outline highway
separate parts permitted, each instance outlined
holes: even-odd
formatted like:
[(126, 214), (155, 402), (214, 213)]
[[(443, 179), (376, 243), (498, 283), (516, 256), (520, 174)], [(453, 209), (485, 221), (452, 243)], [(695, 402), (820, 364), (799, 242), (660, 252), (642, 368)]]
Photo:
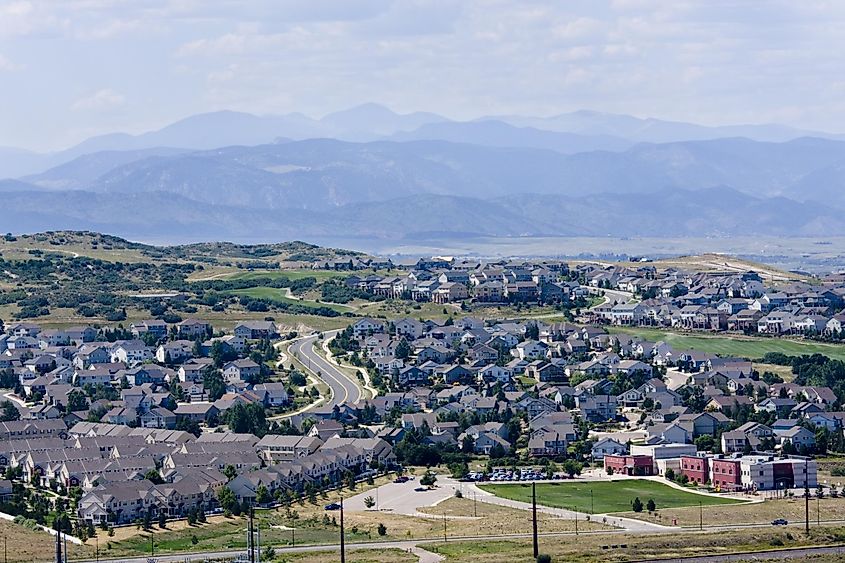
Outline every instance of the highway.
[[(347, 374), (330, 363), (313, 349), (314, 344), (317, 340), (317, 335), (311, 335), (296, 341), (290, 347), (291, 353), (316, 377), (327, 384), (331, 391), (331, 395), (325, 404), (330, 408), (344, 404), (354, 405), (360, 402), (363, 398), (359, 382), (354, 380)], [(337, 331), (323, 333), (325, 339), (333, 336)]]

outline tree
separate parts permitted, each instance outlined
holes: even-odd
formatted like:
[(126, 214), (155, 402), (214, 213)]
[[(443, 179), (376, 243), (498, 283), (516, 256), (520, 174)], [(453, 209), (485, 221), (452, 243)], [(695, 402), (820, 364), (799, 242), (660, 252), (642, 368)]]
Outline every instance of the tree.
[(643, 505), (639, 497), (635, 497), (635, 498), (632, 502), (632, 510), (637, 513), (639, 513), (643, 511)]
[(344, 475), (345, 484), (348, 489), (353, 490), (356, 488), (355, 476), (351, 471), (347, 471)]
[(365, 507), (369, 509), (374, 507), (375, 505), (375, 500), (373, 496), (366, 496), (364, 500)]
[(226, 422), (232, 432), (239, 433), (253, 434), (259, 437), (266, 435), (268, 430), (268, 424), (266, 418), (266, 414), (263, 405), (259, 403), (254, 403), (246, 405), (241, 403), (237, 403), (227, 410), (225, 417)]
[(387, 532), (387, 528), (386, 527), (383, 523), (379, 523), (377, 528), (377, 532), (379, 536), (385, 536)]
[(695, 438), (694, 443), (698, 451), (712, 451), (714, 447), (715, 443), (714, 437), (708, 434), (704, 434)]
[(260, 484), (256, 489), (256, 502), (259, 504), (266, 504), (272, 501), (272, 497), (268, 489), (264, 484)]
[(400, 359), (405, 360), (410, 357), (412, 351), (411, 347), (403, 337), (397, 345), (394, 353), (395, 357)]
[(194, 509), (190, 509), (187, 515), (187, 522), (189, 526), (193, 526), (197, 524), (197, 511)]
[(161, 510), (158, 515), (158, 527), (162, 529), (166, 528), (166, 516), (165, 511)]
[(13, 403), (10, 401), (4, 401), (0, 406), (0, 422), (6, 422), (18, 420), (20, 419), (20, 413)]
[(432, 486), (436, 483), (437, 479), (435, 474), (431, 471), (427, 471), (420, 479), (420, 484), (423, 486)]
[(159, 485), (164, 482), (158, 470), (154, 469), (150, 469), (144, 474), (145, 479), (149, 480), (154, 484)]
[(84, 393), (78, 389), (74, 389), (68, 393), (67, 400), (67, 404), (65, 409), (67, 413), (78, 411), (82, 411), (88, 409), (89, 405), (88, 401)]
[(673, 481), (675, 478), (675, 473), (673, 469), (671, 468), (667, 468), (664, 473), (664, 476), (666, 480)]
[(209, 396), (209, 400), (215, 401), (223, 396), (226, 391), (226, 386), (221, 373), (219, 369), (206, 369), (203, 375), (203, 384)]
[(221, 508), (228, 512), (232, 512), (238, 503), (233, 491), (229, 488), (224, 486), (219, 489), (217, 495), (218, 502)]
[(507, 453), (502, 445), (497, 442), (490, 450), (489, 456), (492, 458), (499, 458), (506, 457)]
[(223, 474), (230, 480), (234, 479), (237, 475), (237, 469), (232, 465), (227, 465), (224, 469)]
[(563, 471), (572, 479), (575, 475), (580, 475), (581, 471), (583, 467), (581, 463), (576, 460), (572, 459), (568, 459), (564, 461), (562, 467)]
[(646, 507), (649, 513), (656, 511), (656, 505), (653, 499), (649, 499), (647, 502)]

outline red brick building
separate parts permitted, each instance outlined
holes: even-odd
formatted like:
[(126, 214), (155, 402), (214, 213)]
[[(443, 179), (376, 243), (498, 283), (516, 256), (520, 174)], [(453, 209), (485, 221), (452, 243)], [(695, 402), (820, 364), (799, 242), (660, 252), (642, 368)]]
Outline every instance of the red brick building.
[(723, 459), (713, 458), (711, 464), (712, 466), (711, 479), (713, 487), (718, 487), (722, 490), (737, 490), (742, 488), (741, 479), (741, 469), (739, 459)]
[(680, 470), (681, 474), (686, 476), (690, 481), (700, 484), (706, 483), (709, 479), (709, 462), (707, 457), (699, 456), (681, 456), (680, 461)]
[(606, 472), (610, 473), (609, 468), (615, 474), (621, 474), (635, 476), (650, 476), (654, 474), (654, 462), (652, 456), (642, 455), (604, 455), (604, 467)]

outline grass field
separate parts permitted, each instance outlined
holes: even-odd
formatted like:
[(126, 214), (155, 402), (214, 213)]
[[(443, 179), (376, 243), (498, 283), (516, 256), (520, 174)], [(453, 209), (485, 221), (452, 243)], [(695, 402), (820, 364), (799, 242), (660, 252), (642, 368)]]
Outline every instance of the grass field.
[[(576, 539), (572, 537), (540, 537), (540, 553), (549, 554), (554, 562), (571, 562), (588, 563), (662, 560), (668, 558), (708, 555), (717, 556), (732, 553), (751, 553), (747, 561), (762, 561), (754, 553), (759, 551), (806, 546), (837, 545), (845, 536), (845, 529), (837, 528), (812, 529), (809, 537), (793, 528), (782, 529), (764, 528), (760, 529), (744, 529), (716, 533), (706, 530), (702, 533), (638, 534), (622, 534), (582, 535)], [(447, 563), (469, 563), (480, 561), (487, 563), (504, 563), (532, 561), (532, 541), (527, 539), (475, 542), (450, 542), (425, 545), (426, 549), (446, 557)], [(841, 561), (841, 556), (818, 560), (822, 562)], [(815, 558), (793, 559), (793, 561), (816, 561)]]
[[(512, 508), (481, 502), (475, 503), (468, 493), (464, 498), (450, 498), (432, 507), (419, 507), (419, 512), (438, 517), (444, 514), (452, 519), (448, 522), (448, 531), (450, 535), (497, 535), (507, 533), (531, 533), (532, 527), (530, 511)], [(565, 519), (538, 512), (538, 532), (543, 533), (575, 531), (575, 520)], [(580, 519), (578, 527), (581, 531), (613, 530), (614, 528), (599, 522), (588, 522)], [(435, 525), (441, 524), (435, 519)]]
[[(6, 560), (10, 563), (28, 563), (34, 561), (53, 561), (55, 554), (55, 537), (43, 531), (34, 531), (19, 525), (0, 519), (0, 533), (5, 543)], [(80, 546), (68, 543), (68, 554), (71, 559), (80, 559), (84, 557), (90, 557), (94, 556), (93, 540), (90, 545)]]
[[(417, 556), (399, 549), (350, 549), (346, 556), (346, 562), (351, 563), (415, 563), (419, 560)], [(272, 561), (288, 563), (322, 563), (338, 560), (338, 552), (326, 551), (324, 552), (302, 553), (296, 553), (280, 555)], [(261, 561), (266, 561), (263, 557)]]
[[(644, 480), (624, 479), (626, 480), (567, 483), (542, 483), (537, 485), (537, 501), (542, 505), (588, 512), (592, 511), (598, 514), (630, 511), (634, 498), (639, 497), (644, 506), (650, 498), (656, 502), (657, 509), (698, 505), (699, 501), (705, 505), (715, 505), (734, 504), (738, 502), (732, 499), (700, 495), (690, 492), (686, 492), (654, 481)], [(481, 488), (498, 496), (518, 501), (531, 502), (531, 487), (527, 484), (484, 484)]]
[[(790, 499), (773, 499), (758, 503), (745, 503), (734, 506), (727, 510), (720, 506), (704, 506), (700, 512), (699, 506), (664, 509), (650, 515), (645, 512), (637, 514), (631, 512), (623, 515), (630, 517), (666, 525), (677, 523), (676, 525), (698, 527), (701, 517), (705, 526), (720, 524), (768, 524), (774, 519), (783, 518), (794, 524), (803, 524), (805, 520), (805, 507), (803, 498), (792, 498)], [(819, 499), (811, 498), (809, 506), (809, 516), (811, 524), (821, 521), (842, 521), (845, 517), (845, 498), (827, 498)]]
[(319, 303), (315, 301), (295, 299), (288, 297), (285, 289), (266, 287), (255, 287), (243, 289), (233, 290), (227, 292), (236, 295), (244, 295), (258, 299), (263, 299), (277, 303), (296, 304), (312, 308), (321, 307), (327, 307), (340, 313), (351, 312), (355, 309), (351, 307), (339, 304)]
[(222, 276), (219, 279), (238, 280), (271, 279), (288, 279), (295, 280), (307, 277), (314, 277), (319, 281), (329, 279), (346, 277), (351, 274), (348, 272), (341, 272), (330, 270), (251, 270), (234, 272), (230, 275)]
[(746, 337), (739, 335), (723, 336), (689, 335), (656, 329), (642, 328), (610, 327), (610, 332), (636, 335), (651, 341), (663, 340), (677, 350), (694, 349), (723, 356), (737, 356), (752, 359), (758, 359), (768, 352), (778, 352), (793, 356), (817, 353), (823, 354), (835, 359), (845, 360), (845, 345), (778, 338)]

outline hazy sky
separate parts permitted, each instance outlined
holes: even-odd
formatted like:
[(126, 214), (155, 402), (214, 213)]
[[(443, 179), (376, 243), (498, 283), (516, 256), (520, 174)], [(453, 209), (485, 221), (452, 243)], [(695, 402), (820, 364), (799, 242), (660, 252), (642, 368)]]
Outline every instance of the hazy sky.
[(364, 102), (380, 102), (400, 112), (426, 110), (461, 119), (500, 113), (548, 115), (582, 108), (715, 124), (774, 122), (838, 132), (845, 130), (845, 0), (589, 0), (585, 1), (477, 0), (0, 0), (0, 145), (44, 149), (62, 148), (93, 134), (114, 131), (144, 132), (193, 113), (221, 109), (266, 113), (301, 112), (316, 116)]

